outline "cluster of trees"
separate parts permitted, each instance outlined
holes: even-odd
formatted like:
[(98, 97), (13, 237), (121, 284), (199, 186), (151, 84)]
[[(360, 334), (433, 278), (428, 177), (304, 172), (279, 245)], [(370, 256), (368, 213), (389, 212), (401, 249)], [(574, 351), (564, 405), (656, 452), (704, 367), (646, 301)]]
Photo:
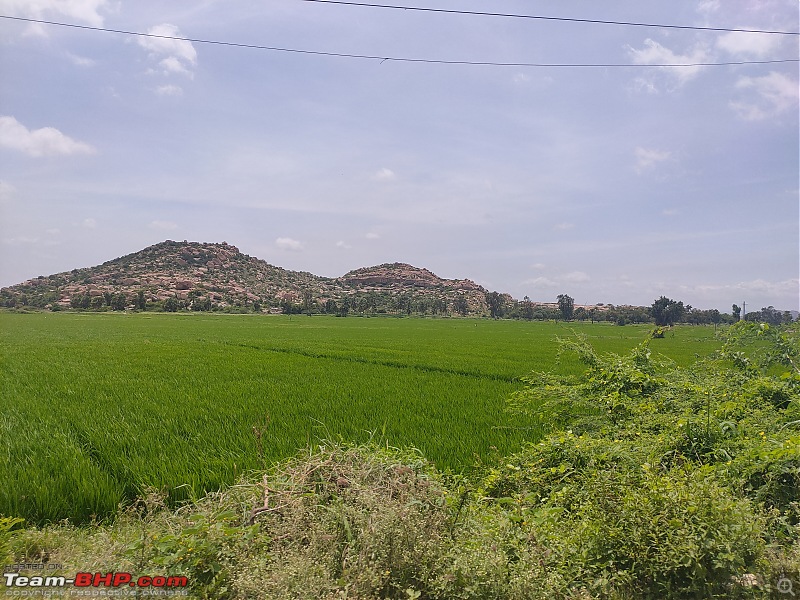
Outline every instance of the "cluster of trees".
[[(736, 304), (732, 304), (732, 310), (730, 314), (720, 313), (717, 309), (703, 310), (693, 308), (689, 305), (684, 306), (682, 302), (677, 302), (663, 296), (654, 302), (651, 312), (657, 325), (670, 325), (674, 323), (703, 324), (733, 323), (741, 320), (742, 309)], [(745, 321), (766, 323), (773, 325), (788, 324), (795, 320), (789, 311), (778, 311), (772, 305), (757, 311), (747, 313), (744, 318)]]
[[(554, 305), (534, 304), (526, 295), (522, 301), (517, 301), (497, 292), (489, 292), (485, 298), (492, 318), (520, 319), (524, 320), (605, 321), (621, 325), (643, 323), (654, 323), (660, 326), (668, 326), (679, 323), (698, 325), (709, 324), (731, 324), (741, 320), (741, 310), (735, 303), (730, 314), (722, 313), (716, 309), (697, 309), (688, 304), (663, 296), (654, 301), (650, 307), (599, 305), (591, 308), (575, 307), (573, 298), (566, 294), (559, 294)], [(743, 320), (774, 324), (791, 323), (794, 319), (789, 311), (780, 312), (771, 306), (754, 312), (747, 313)]]
[(507, 295), (496, 292), (490, 292), (485, 295), (491, 318), (505, 318), (529, 320), (571, 320), (577, 316), (573, 298), (566, 294), (560, 294), (557, 298), (557, 308), (533, 303), (529, 297), (525, 296), (522, 301), (516, 301)]
[[(526, 295), (522, 301), (513, 300), (510, 296), (493, 292), (487, 294), (486, 301), (492, 318), (502, 318), (528, 320), (561, 320), (565, 321), (578, 320), (582, 321), (587, 320), (595, 321), (616, 320), (616, 312), (611, 319), (609, 312), (613, 308), (602, 305), (588, 310), (583, 307), (575, 307), (574, 299), (567, 294), (558, 294), (555, 305), (546, 305), (535, 303)], [(632, 316), (625, 322), (644, 322)], [(649, 315), (644, 319), (649, 321)], [(627, 311), (632, 307), (626, 307)]]
[(4, 291), (0, 296), (0, 307), (11, 308), (20, 308), (24, 307), (39, 308), (46, 308), (47, 306), (57, 302), (59, 298), (59, 294), (54, 291), (45, 292), (44, 294), (33, 294), (29, 295), (25, 293), (15, 294)]
[[(262, 304), (258, 301), (250, 302), (246, 299), (237, 302), (232, 299), (230, 303), (220, 304), (213, 302), (211, 298), (200, 290), (192, 290), (186, 299), (181, 299), (176, 296), (172, 296), (164, 300), (156, 301), (149, 300), (144, 290), (139, 290), (136, 294), (114, 293), (108, 292), (92, 295), (87, 292), (71, 296), (70, 307), (74, 309), (100, 311), (110, 310), (115, 311), (132, 310), (141, 311), (150, 310), (170, 312), (187, 311), (203, 312), (207, 311), (238, 312), (261, 312)], [(55, 298), (50, 305), (51, 309), (57, 310)], [(16, 305), (6, 304), (12, 308)]]
[(115, 311), (121, 311), (125, 310), (132, 304), (136, 310), (146, 310), (147, 304), (144, 291), (140, 290), (136, 296), (131, 300), (126, 294), (121, 292), (114, 294), (110, 292), (106, 292), (96, 295), (92, 295), (88, 292), (72, 296), (70, 303), (71, 307), (77, 309), (89, 309), (100, 310), (108, 308)]
[(758, 311), (747, 313), (745, 316), (745, 321), (767, 323), (773, 325), (787, 324), (792, 322), (794, 320), (791, 313), (788, 311), (778, 311), (773, 306), (769, 306)]
[(284, 300), (279, 304), (284, 314), (323, 314), (345, 316), (353, 314), (362, 315), (448, 315), (457, 314), (465, 317), (470, 313), (467, 299), (460, 293), (450, 302), (438, 295), (413, 295), (409, 293), (401, 294), (371, 291), (345, 296), (339, 299), (328, 298), (323, 302), (317, 301), (310, 291), (305, 291), (300, 302)]

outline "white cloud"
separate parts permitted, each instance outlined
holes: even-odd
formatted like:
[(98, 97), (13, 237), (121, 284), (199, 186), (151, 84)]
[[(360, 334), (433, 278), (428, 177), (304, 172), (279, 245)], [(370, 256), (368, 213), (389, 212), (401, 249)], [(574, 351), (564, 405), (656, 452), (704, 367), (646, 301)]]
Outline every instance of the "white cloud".
[(649, 94), (657, 94), (659, 91), (653, 80), (645, 77), (636, 77), (633, 82), (633, 90), (637, 92), (643, 92)]
[(553, 280), (546, 277), (536, 277), (538, 278), (529, 279), (522, 282), (522, 284), (526, 286), (537, 287), (556, 287), (560, 284)]
[(684, 54), (679, 54), (649, 38), (644, 41), (644, 48), (638, 49), (628, 46), (627, 49), (634, 63), (642, 65), (665, 65), (661, 68), (675, 79), (679, 84), (683, 84), (698, 75), (704, 67), (701, 66), (691, 66), (683, 67), (666, 65), (695, 64), (708, 61), (708, 52), (701, 46), (696, 46), (691, 52)]
[(565, 231), (574, 228), (574, 224), (572, 223), (567, 222), (563, 222), (554, 226), (553, 229), (557, 231)]
[(592, 280), (589, 275), (582, 271), (573, 271), (559, 275), (550, 277), (541, 276), (523, 281), (521, 285), (536, 287), (556, 287), (561, 286), (567, 283), (584, 283)]
[(658, 163), (672, 159), (672, 153), (668, 151), (657, 150), (653, 149), (646, 149), (642, 147), (637, 147), (635, 150), (636, 164), (636, 171), (641, 172), (654, 166)]
[(544, 269), (547, 266), (543, 263), (536, 263), (532, 265), (531, 264), (531, 268), (538, 270)]
[(189, 75), (191, 77), (191, 73), (178, 58), (174, 56), (170, 56), (161, 60), (158, 64), (162, 67), (164, 74), (172, 73), (176, 73)]
[(720, 6), (720, 0), (701, 0), (698, 4), (697, 8), (698, 12), (713, 13), (719, 10)]
[(395, 173), (391, 170), (387, 168), (382, 168), (373, 175), (373, 179), (379, 181), (392, 181), (396, 179)]
[(352, 246), (341, 240), (336, 243), (336, 247), (345, 249), (349, 249), (353, 247)]
[(12, 116), (1, 116), (0, 121), (0, 146), (20, 151), (30, 156), (37, 157), (53, 155), (89, 154), (95, 152), (91, 145), (74, 140), (54, 128), (48, 127), (35, 130), (29, 130)]
[(49, 34), (47, 28), (44, 24), (40, 23), (29, 23), (21, 35), (26, 38), (47, 38)]
[(77, 66), (84, 67), (93, 67), (98, 63), (95, 60), (77, 55), (67, 51), (66, 55), (72, 63)]
[(737, 89), (745, 91), (753, 91), (756, 95), (755, 101), (746, 102), (740, 101), (733, 101), (729, 104), (738, 114), (742, 118), (748, 120), (761, 120), (781, 113), (789, 109), (797, 106), (799, 95), (798, 82), (781, 73), (771, 72), (763, 77), (740, 77), (736, 84)]
[(0, 180), (0, 204), (10, 203), (16, 192), (16, 188), (12, 185), (5, 181)]
[(183, 89), (179, 86), (169, 84), (167, 85), (159, 86), (156, 90), (157, 95), (174, 96), (179, 96), (183, 94)]
[(85, 218), (83, 222), (83, 226), (86, 228), (91, 229), (95, 229), (97, 224), (96, 220), (93, 218)]
[(680, 213), (675, 209), (665, 209), (661, 211), (661, 215), (670, 217), (675, 216)]
[(100, 13), (102, 9), (107, 9), (109, 4), (108, 0), (0, 0), (0, 11), (8, 15), (40, 19), (49, 16), (64, 16), (77, 21), (98, 27), (103, 25), (103, 18)]
[(151, 59), (158, 62), (161, 72), (166, 75), (177, 73), (193, 77), (192, 69), (197, 65), (197, 53), (191, 42), (184, 39), (174, 39), (182, 37), (177, 26), (170, 24), (164, 23), (151, 27), (147, 32), (151, 37), (140, 37), (138, 41), (139, 45), (148, 51)]
[(4, 239), (4, 243), (10, 245), (34, 244), (39, 242), (40, 238), (36, 237), (24, 236), (16, 236), (16, 237)]
[(777, 49), (781, 41), (779, 36), (771, 35), (759, 35), (742, 32), (730, 32), (720, 36), (717, 40), (716, 46), (722, 50), (737, 57), (750, 57), (763, 58), (770, 55), (773, 51)]
[(176, 223), (167, 221), (159, 220), (155, 220), (150, 222), (148, 226), (149, 228), (157, 230), (174, 230), (178, 228), (178, 226)]
[(589, 275), (584, 272), (580, 271), (574, 271), (565, 274), (559, 277), (560, 281), (575, 283), (585, 282), (590, 281)]
[(379, 239), (380, 237), (380, 235), (376, 233), (372, 232), (370, 232), (365, 235), (366, 240), (367, 239), (372, 239), (370, 240)]
[(287, 237), (280, 237), (275, 240), (275, 245), (282, 250), (291, 251), (301, 251), (304, 249), (304, 245), (300, 241)]
[(685, 290), (689, 292), (708, 292), (747, 293), (760, 294), (766, 297), (779, 297), (785, 295), (797, 294), (800, 289), (800, 279), (795, 278), (779, 281), (770, 281), (758, 279), (727, 284), (711, 284), (691, 286), (680, 286)]

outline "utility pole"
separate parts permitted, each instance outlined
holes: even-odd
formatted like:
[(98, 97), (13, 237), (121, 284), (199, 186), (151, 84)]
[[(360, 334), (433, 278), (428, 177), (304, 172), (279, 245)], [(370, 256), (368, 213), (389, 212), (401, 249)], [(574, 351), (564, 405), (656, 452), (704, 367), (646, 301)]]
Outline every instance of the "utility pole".
[(742, 309), (742, 313), (741, 320), (745, 320), (746, 312), (746, 302), (743, 301)]

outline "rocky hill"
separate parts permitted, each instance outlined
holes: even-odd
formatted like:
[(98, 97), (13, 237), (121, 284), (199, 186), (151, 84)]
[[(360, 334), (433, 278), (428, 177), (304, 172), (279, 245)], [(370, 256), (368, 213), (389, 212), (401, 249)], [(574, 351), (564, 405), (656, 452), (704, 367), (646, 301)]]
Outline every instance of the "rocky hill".
[(465, 291), (478, 291), (485, 293), (485, 289), (468, 279), (460, 280), (443, 280), (430, 271), (402, 263), (390, 263), (371, 267), (367, 267), (351, 271), (338, 279), (352, 286), (361, 287), (378, 286), (398, 289), (410, 286), (420, 288), (446, 286)]
[(30, 306), (54, 310), (74, 308), (99, 310), (137, 308), (211, 310), (247, 310), (281, 312), (325, 312), (341, 314), (353, 311), (364, 313), (433, 313), (486, 314), (485, 290), (471, 280), (444, 280), (428, 270), (401, 263), (386, 264), (354, 270), (338, 278), (328, 278), (281, 268), (242, 253), (236, 247), (225, 243), (179, 242), (168, 240), (134, 253), (95, 266), (33, 279), (0, 290), (0, 305), (8, 307)]

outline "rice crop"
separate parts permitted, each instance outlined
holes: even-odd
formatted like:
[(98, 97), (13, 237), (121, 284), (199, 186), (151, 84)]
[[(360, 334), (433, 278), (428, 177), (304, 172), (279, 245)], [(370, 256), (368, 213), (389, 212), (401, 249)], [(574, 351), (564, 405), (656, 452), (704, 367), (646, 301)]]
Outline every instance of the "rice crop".
[[(440, 468), (462, 470), (480, 460), (513, 452), (538, 435), (531, 423), (505, 413), (505, 399), (521, 385), (517, 378), (534, 370), (576, 371), (576, 362), (556, 362), (556, 336), (580, 330), (600, 349), (622, 353), (645, 338), (649, 327), (543, 323), (456, 319), (416, 319), (167, 314), (0, 313), (0, 513), (42, 523), (68, 519), (75, 524), (104, 519), (151, 487), (164, 491), (173, 504), (235, 482), (242, 474), (268, 466), (325, 437), (360, 442), (373, 438), (391, 446), (414, 446)], [(652, 343), (653, 349), (684, 365), (712, 351), (717, 345), (711, 328), (687, 327)]]

